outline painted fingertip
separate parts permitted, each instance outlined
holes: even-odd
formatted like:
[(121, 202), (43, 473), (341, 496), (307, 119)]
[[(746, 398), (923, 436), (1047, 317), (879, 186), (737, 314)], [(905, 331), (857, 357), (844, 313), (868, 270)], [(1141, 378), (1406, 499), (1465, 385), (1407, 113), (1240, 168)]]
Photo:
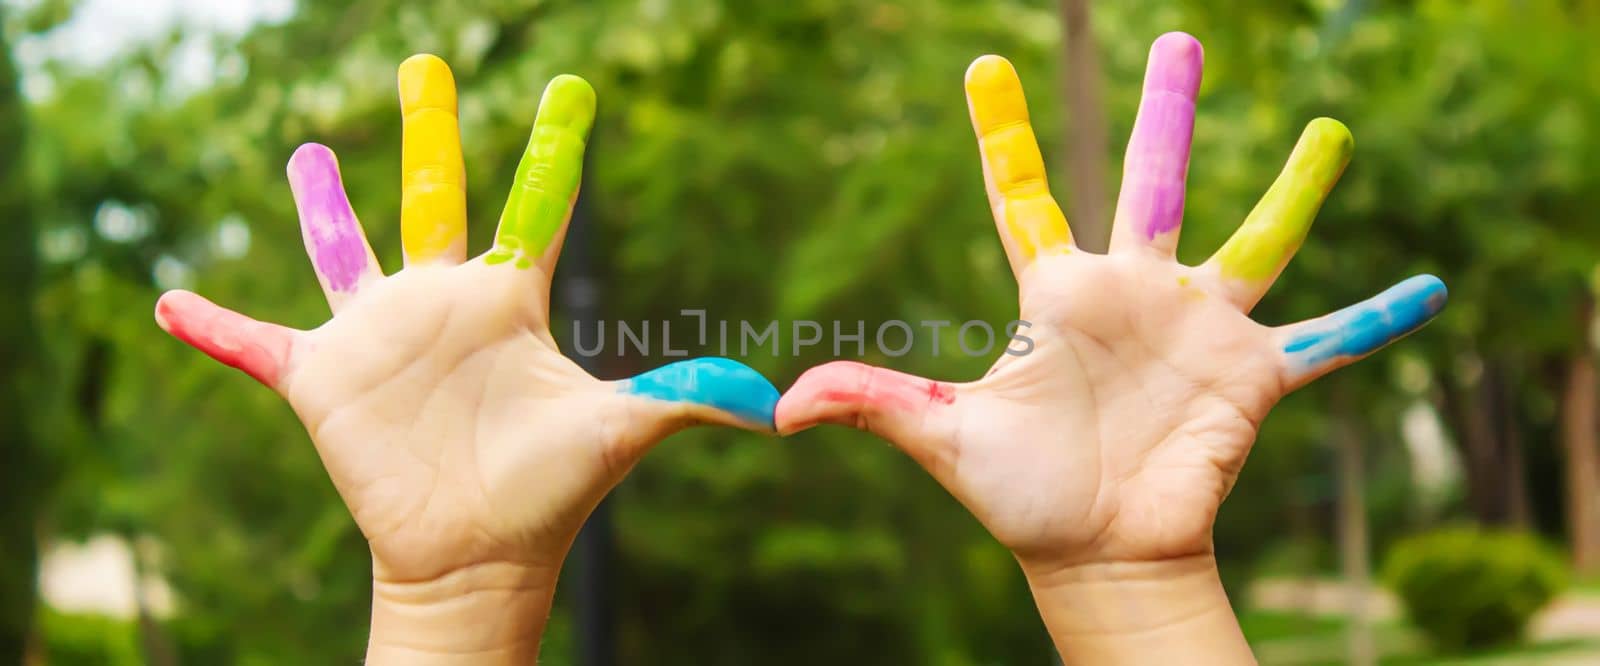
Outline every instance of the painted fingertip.
[(969, 66), (965, 74), (964, 80), (968, 87), (991, 87), (1008, 83), (1017, 77), (1016, 70), (1009, 60), (1001, 56), (993, 54), (986, 54), (975, 59)]
[(1203, 48), (1196, 38), (1184, 32), (1168, 32), (1157, 38), (1152, 44), (1149, 56), (1145, 90), (1162, 90), (1174, 92), (1192, 99), (1197, 93), (1200, 84), (1204, 57)]
[(1448, 288), (1439, 277), (1429, 274), (1421, 274), (1404, 280), (1382, 293), (1378, 298), (1389, 301), (1390, 322), (1393, 331), (1400, 335), (1420, 327), (1435, 317), (1445, 306), (1448, 300)]
[(299, 146), (294, 152), (286, 165), (286, 169), (292, 183), (297, 173), (302, 173), (317, 168), (321, 165), (336, 162), (336, 158), (331, 148), (317, 142), (307, 142)]
[(727, 358), (707, 357), (676, 362), (641, 374), (623, 383), (619, 390), (626, 393), (665, 401), (694, 403), (723, 411), (746, 423), (768, 430), (774, 429), (774, 412), (780, 396), (777, 389), (760, 373), (742, 363)]
[(1309, 330), (1291, 337), (1284, 346), (1284, 351), (1296, 364), (1307, 368), (1317, 366), (1341, 357), (1359, 357), (1373, 352), (1393, 341), (1416, 330), (1434, 318), (1444, 307), (1448, 299), (1448, 291), (1441, 279), (1424, 273), (1404, 280), (1367, 301), (1348, 307), (1310, 325)]
[(1037, 151), (1031, 129), (1027, 129), (1028, 114), (1023, 88), (1017, 73), (1010, 61), (998, 55), (985, 55), (974, 61), (967, 71), (964, 85), (971, 117), (981, 143), (991, 132), (1018, 124), (1025, 129), (1026, 138), (1019, 137), (1014, 140), (1023, 145), (1012, 146), (1016, 149)]
[(1302, 135), (1302, 139), (1321, 152), (1338, 156), (1347, 162), (1353, 150), (1354, 139), (1348, 127), (1338, 120), (1327, 117), (1318, 117), (1308, 123)]
[(408, 58), (398, 67), (398, 79), (401, 104), (404, 111), (431, 108), (453, 111), (456, 106), (456, 94), (452, 72), (445, 61), (433, 54), (421, 53)]
[(169, 290), (159, 297), (154, 308), (154, 320), (161, 329), (169, 334), (173, 334), (173, 324), (171, 318), (177, 302), (186, 296), (194, 296), (190, 292), (179, 290)]
[(565, 127), (584, 137), (590, 130), (594, 120), (596, 105), (596, 94), (591, 85), (581, 77), (563, 73), (551, 80), (544, 92), (537, 114), (536, 125)]

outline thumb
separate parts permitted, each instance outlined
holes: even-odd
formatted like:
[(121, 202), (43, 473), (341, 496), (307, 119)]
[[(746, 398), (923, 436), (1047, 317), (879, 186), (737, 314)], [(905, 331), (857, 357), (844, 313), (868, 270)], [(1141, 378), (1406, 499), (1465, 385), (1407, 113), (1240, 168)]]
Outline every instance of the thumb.
[(762, 374), (742, 363), (725, 358), (707, 357), (676, 362), (614, 383), (626, 414), (625, 425), (615, 438), (623, 453), (630, 458), (639, 456), (663, 438), (690, 425), (716, 424), (769, 433), (773, 431), (773, 413), (779, 397), (776, 389)]
[(181, 290), (165, 292), (155, 306), (155, 320), (165, 331), (220, 362), (245, 372), (266, 386), (276, 389), (287, 362), (296, 331), (279, 325), (259, 321), (217, 305), (194, 293)]
[(942, 457), (940, 447), (950, 439), (942, 436), (945, 411), (956, 401), (956, 384), (935, 381), (857, 362), (836, 361), (815, 367), (805, 372), (783, 396), (776, 407), (775, 420), (779, 433), (787, 435), (823, 423), (844, 425), (871, 432), (887, 440), (926, 466)]

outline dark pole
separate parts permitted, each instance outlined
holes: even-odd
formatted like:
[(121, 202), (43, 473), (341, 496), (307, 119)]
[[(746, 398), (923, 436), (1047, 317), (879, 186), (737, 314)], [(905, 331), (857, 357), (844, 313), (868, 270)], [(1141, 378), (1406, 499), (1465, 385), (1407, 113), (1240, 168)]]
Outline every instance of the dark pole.
[[(615, 663), (611, 598), (610, 560), (613, 549), (608, 500), (602, 500), (585, 523), (574, 545), (574, 555), (578, 566), (575, 579), (576, 595), (577, 664), (581, 666), (611, 666)], [(560, 263), (560, 276), (557, 281), (559, 305), (569, 319), (596, 334), (600, 313), (600, 285), (594, 271), (593, 252), (595, 235), (584, 196), (580, 192), (567, 233)], [(596, 358), (574, 355), (574, 360), (592, 375), (598, 372)], [(592, 173), (592, 160), (587, 160), (585, 172)]]

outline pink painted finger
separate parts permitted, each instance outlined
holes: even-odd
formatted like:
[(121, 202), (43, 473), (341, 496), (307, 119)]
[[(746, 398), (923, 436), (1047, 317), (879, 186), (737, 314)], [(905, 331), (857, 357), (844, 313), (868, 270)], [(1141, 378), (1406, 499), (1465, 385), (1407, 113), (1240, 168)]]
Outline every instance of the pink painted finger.
[(1170, 257), (1175, 252), (1183, 214), (1185, 187), (1195, 115), (1195, 102), (1201, 78), (1204, 51), (1198, 41), (1187, 33), (1173, 32), (1161, 36), (1153, 44), (1149, 56), (1140, 106), (1125, 155), (1123, 179), (1116, 210), (1111, 248), (1115, 252), (1149, 247)]
[(298, 148), (288, 162), (287, 173), (299, 216), (305, 247), (330, 306), (335, 312), (367, 281), (381, 277), (381, 270), (343, 188), (336, 157), (330, 149), (320, 144), (308, 143)]
[(844, 425), (872, 432), (884, 438), (925, 465), (942, 456), (935, 446), (945, 439), (937, 435), (938, 412), (948, 408), (958, 399), (955, 385), (854, 362), (836, 361), (815, 367), (805, 372), (779, 400), (774, 417), (779, 433), (786, 435), (823, 423)]
[(191, 292), (176, 290), (163, 294), (156, 304), (155, 319), (164, 330), (220, 362), (243, 371), (268, 387), (276, 388), (286, 366), (296, 331), (279, 325), (261, 322), (217, 305)]

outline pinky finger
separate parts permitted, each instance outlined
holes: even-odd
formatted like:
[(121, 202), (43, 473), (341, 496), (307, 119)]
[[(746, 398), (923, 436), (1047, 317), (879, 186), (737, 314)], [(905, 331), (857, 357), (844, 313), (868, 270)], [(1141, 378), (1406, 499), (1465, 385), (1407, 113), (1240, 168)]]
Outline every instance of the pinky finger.
[(243, 371), (268, 387), (276, 388), (285, 368), (296, 331), (279, 325), (261, 322), (217, 305), (191, 292), (176, 290), (164, 293), (155, 306), (155, 320), (164, 330), (220, 362)]
[(1425, 325), (1443, 309), (1448, 295), (1445, 285), (1438, 277), (1424, 274), (1409, 278), (1367, 300), (1322, 317), (1278, 329), (1284, 357), (1284, 379), (1288, 389), (1298, 388), (1334, 370), (1354, 362)]

